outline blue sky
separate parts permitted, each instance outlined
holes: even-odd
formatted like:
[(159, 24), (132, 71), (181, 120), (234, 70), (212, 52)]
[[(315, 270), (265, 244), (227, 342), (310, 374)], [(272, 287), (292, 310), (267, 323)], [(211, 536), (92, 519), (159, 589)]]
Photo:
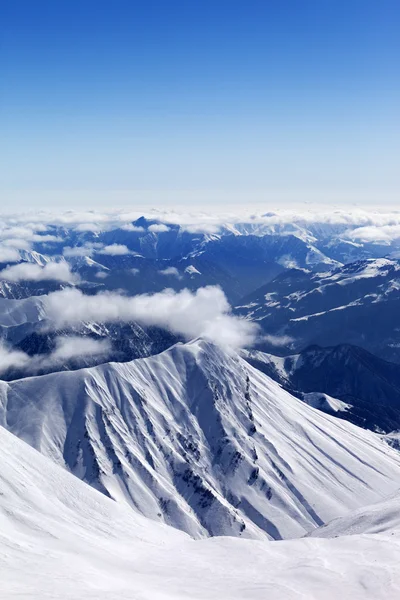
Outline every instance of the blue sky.
[(349, 202), (394, 200), (399, 189), (400, 123), (400, 3), (396, 0), (106, 0), (9, 0), (2, 3), (0, 18), (1, 46), (0, 116), (2, 135), (0, 150), (0, 190), (3, 209), (48, 205), (53, 200), (73, 206), (85, 203), (93, 207), (124, 199), (150, 198), (153, 203), (178, 199), (188, 203), (235, 199), (341, 200)]

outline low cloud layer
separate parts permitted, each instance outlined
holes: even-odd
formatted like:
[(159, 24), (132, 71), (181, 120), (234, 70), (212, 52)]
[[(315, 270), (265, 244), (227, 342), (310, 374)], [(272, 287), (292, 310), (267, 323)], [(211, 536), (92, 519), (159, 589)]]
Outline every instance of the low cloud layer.
[(388, 244), (400, 238), (400, 224), (393, 225), (381, 225), (383, 226), (372, 225), (364, 227), (360, 227), (346, 232), (346, 236), (347, 238), (357, 242), (377, 243)]
[(130, 250), (128, 249), (126, 245), (120, 244), (115, 244), (117, 243), (110, 245), (106, 246), (99, 251), (100, 254), (104, 254), (114, 256), (130, 254)]
[(22, 370), (34, 373), (44, 370), (62, 366), (72, 360), (88, 357), (92, 358), (102, 356), (105, 360), (111, 351), (111, 343), (107, 340), (97, 340), (84, 336), (58, 336), (55, 341), (55, 349), (50, 354), (39, 354), (31, 356), (22, 351), (15, 350), (3, 343), (0, 343), (0, 375), (11, 369)]
[(0, 247), (0, 263), (18, 262), (20, 259), (20, 255), (17, 249), (10, 246), (5, 245), (1, 244)]
[(30, 357), (24, 352), (10, 348), (2, 342), (0, 342), (0, 375), (6, 371), (11, 368), (15, 368), (22, 369), (26, 367), (30, 361)]
[(158, 271), (159, 273), (160, 274), (166, 276), (173, 276), (179, 279), (183, 278), (182, 277), (179, 271), (176, 267), (168, 267), (164, 269)]
[(169, 227), (166, 225), (162, 223), (158, 223), (160, 224), (153, 224), (148, 227), (148, 231), (156, 233), (160, 233), (167, 232), (169, 231)]
[(77, 282), (77, 276), (71, 272), (69, 265), (64, 262), (49, 262), (44, 267), (37, 264), (25, 262), (7, 267), (0, 272), (0, 278), (3, 279), (14, 282), (25, 281), (41, 281), (50, 280), (68, 283), (73, 283)]
[(135, 321), (145, 326), (157, 326), (168, 329), (173, 333), (183, 336), (187, 339), (203, 336), (218, 343), (235, 348), (245, 347), (253, 344), (257, 336), (258, 328), (256, 324), (232, 315), (230, 306), (222, 290), (218, 287), (208, 286), (193, 292), (186, 289), (180, 292), (169, 290), (150, 295), (145, 294), (132, 297), (128, 297), (115, 293), (100, 293), (95, 296), (86, 295), (76, 289), (67, 289), (49, 294), (44, 300), (44, 307), (48, 319), (57, 328), (69, 326), (84, 322), (102, 322)]
[(107, 340), (96, 340), (92, 338), (84, 336), (59, 336), (56, 340), (56, 346), (49, 359), (52, 363), (66, 361), (75, 358), (88, 356), (90, 357), (108, 354), (111, 350), (111, 343)]
[(261, 342), (265, 342), (270, 344), (276, 347), (283, 347), (288, 345), (294, 341), (294, 338), (291, 337), (286, 335), (282, 335), (282, 336), (266, 334), (262, 336), (259, 340)]

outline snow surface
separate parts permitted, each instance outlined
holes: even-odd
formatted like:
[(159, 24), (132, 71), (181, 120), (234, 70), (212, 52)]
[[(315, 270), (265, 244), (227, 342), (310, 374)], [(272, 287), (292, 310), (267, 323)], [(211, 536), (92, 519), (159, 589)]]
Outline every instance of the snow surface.
[(384, 501), (365, 507), (359, 509), (343, 517), (334, 520), (327, 525), (319, 529), (314, 531), (311, 535), (318, 537), (324, 537), (329, 538), (341, 535), (346, 535), (386, 533), (392, 535), (400, 535), (400, 490)]
[(400, 593), (400, 540), (398, 535), (357, 535), (334, 539), (311, 538), (279, 542), (265, 542), (227, 538), (218, 538), (196, 541), (177, 531), (144, 518), (122, 504), (116, 503), (86, 485), (0, 427), (0, 565), (1, 597), (5, 600), (19, 599), (30, 600), (56, 599), (61, 600), (212, 600), (300, 600), (335, 600), (339, 598), (389, 600), (398, 598)]
[(341, 400), (333, 397), (325, 393), (319, 392), (310, 392), (303, 394), (302, 400), (311, 406), (320, 410), (336, 413), (350, 410), (353, 406)]
[(194, 536), (225, 535), (263, 539), (283, 539), (299, 537), (334, 518), (393, 493), (400, 485), (400, 455), (377, 435), (314, 409), (283, 390), (279, 385), (238, 357), (202, 339), (186, 344), (179, 344), (159, 355), (122, 364), (110, 363), (94, 368), (30, 378), (0, 385), (0, 424), (56, 462), (118, 501), (126, 503), (147, 517), (172, 525)]
[(43, 306), (44, 302), (44, 296), (38, 296), (22, 299), (10, 299), (0, 298), (0, 326), (9, 327), (18, 326), (27, 323), (35, 323), (44, 319), (45, 317), (45, 311)]

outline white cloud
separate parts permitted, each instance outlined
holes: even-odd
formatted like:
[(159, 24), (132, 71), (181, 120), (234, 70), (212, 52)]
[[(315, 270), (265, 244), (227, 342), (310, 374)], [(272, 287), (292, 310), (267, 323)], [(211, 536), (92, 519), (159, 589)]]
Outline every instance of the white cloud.
[(182, 276), (179, 271), (176, 267), (168, 267), (166, 268), (157, 272), (160, 274), (166, 276), (174, 276), (181, 280)]
[(98, 242), (86, 242), (84, 245), (80, 246), (71, 247), (67, 246), (63, 248), (63, 255), (66, 257), (83, 257), (87, 256), (88, 257), (92, 256), (94, 252), (98, 252), (102, 247), (103, 249), (103, 244)]
[(46, 227), (42, 227), (38, 225), (33, 227), (25, 226), (16, 226), (6, 227), (0, 230), (0, 240), (9, 240), (14, 239), (24, 240), (24, 242), (41, 242), (43, 243), (63, 241), (58, 237), (50, 234), (46, 234), (42, 235), (36, 233), (37, 230), (42, 232), (46, 231)]
[(282, 335), (282, 336), (266, 334), (261, 337), (261, 338), (257, 341), (270, 343), (272, 345), (278, 347), (286, 346), (294, 341), (294, 338), (291, 337), (286, 335)]
[(140, 273), (140, 269), (136, 268), (132, 268), (129, 270), (132, 275), (138, 275)]
[(3, 241), (3, 244), (8, 246), (9, 247), (14, 248), (20, 250), (24, 250), (28, 251), (30, 250), (32, 246), (30, 242), (26, 240), (18, 238), (7, 238), (7, 239)]
[(106, 279), (109, 275), (110, 274), (104, 271), (98, 271), (95, 275), (96, 278), (102, 279)]
[(381, 225), (383, 226), (372, 225), (364, 227), (360, 227), (346, 232), (344, 236), (354, 241), (374, 243), (381, 243), (388, 244), (400, 238), (400, 224), (396, 224), (394, 225)]
[(111, 349), (111, 344), (109, 340), (98, 340), (84, 336), (59, 336), (56, 340), (56, 348), (46, 360), (52, 362), (50, 363), (68, 360), (75, 358), (87, 356), (108, 355)]
[(69, 257), (83, 257), (87, 256), (88, 257), (92, 256), (94, 249), (91, 247), (86, 246), (82, 246), (70, 247), (68, 246), (63, 248), (63, 255), (68, 258)]
[(130, 254), (130, 250), (128, 249), (126, 245), (114, 243), (116, 244), (114, 244), (103, 247), (103, 249), (99, 251), (99, 253), (113, 256)]
[(134, 232), (143, 232), (144, 230), (144, 228), (143, 227), (135, 226), (131, 223), (128, 223), (123, 225), (119, 228), (125, 231)]
[(87, 357), (95, 357), (104, 356), (105, 359), (110, 353), (112, 348), (110, 340), (98, 340), (84, 336), (58, 336), (55, 341), (55, 349), (49, 354), (38, 354), (31, 356), (22, 351), (15, 350), (0, 342), (0, 375), (11, 368), (16, 369), (22, 369), (33, 373), (45, 369), (50, 369), (59, 366), (72, 359)]
[(188, 339), (204, 336), (218, 343), (238, 348), (248, 346), (254, 343), (258, 329), (256, 324), (232, 315), (229, 304), (222, 290), (218, 287), (207, 286), (194, 292), (185, 289), (177, 293), (169, 289), (152, 295), (147, 294), (129, 297), (114, 293), (100, 293), (95, 296), (89, 296), (76, 289), (67, 289), (49, 294), (44, 300), (44, 306), (47, 316), (56, 328), (91, 321), (103, 322), (136, 321), (145, 326), (153, 325), (165, 328)]
[(50, 243), (63, 242), (62, 238), (60, 238), (56, 236), (48, 234), (49, 235), (33, 235), (31, 239), (33, 242), (46, 243)]
[(0, 278), (15, 282), (22, 281), (34, 281), (51, 280), (70, 283), (75, 283), (78, 279), (77, 275), (72, 273), (68, 264), (64, 262), (49, 262), (43, 267), (37, 264), (29, 263), (22, 263), (7, 267), (0, 272)]
[(80, 223), (76, 225), (75, 230), (81, 232), (90, 232), (97, 233), (101, 231), (101, 228), (99, 224), (91, 222), (83, 222), (85, 223)]
[(0, 263), (14, 262), (18, 262), (21, 258), (19, 253), (18, 250), (12, 247), (4, 246), (5, 245), (0, 245)]
[(161, 223), (159, 224), (153, 224), (148, 227), (148, 231), (158, 233), (166, 232), (170, 230), (170, 228), (166, 225)]
[[(262, 204), (247, 205), (243, 209), (238, 203), (233, 210), (224, 210), (222, 204), (208, 205), (207, 212), (198, 210), (187, 212), (168, 209), (152, 209), (128, 211), (118, 210), (106, 212), (88, 211), (68, 211), (60, 214), (41, 211), (34, 213), (3, 216), (3, 226), (0, 225), (0, 239), (11, 238), (24, 240), (26, 246), (38, 232), (47, 232), (50, 225), (70, 227), (83, 232), (89, 231), (98, 232), (122, 228), (128, 231), (133, 231), (137, 228), (131, 223), (142, 216), (150, 220), (155, 219), (159, 222), (150, 226), (149, 231), (166, 231), (169, 224), (176, 224), (193, 233), (217, 233), (222, 227), (233, 228), (238, 224), (251, 226), (257, 235), (291, 226), (305, 227), (319, 225), (337, 227), (342, 232), (359, 228), (393, 226), (400, 225), (400, 212), (391, 206), (377, 208), (373, 206), (344, 208), (339, 205), (333, 206), (321, 203), (299, 204), (293, 208), (277, 199), (270, 198)], [(203, 199), (199, 195), (199, 205)]]
[(13, 238), (29, 240), (33, 237), (34, 233), (32, 229), (28, 227), (18, 226), (8, 227), (0, 231), (0, 239), (6, 239)]
[(30, 362), (30, 357), (25, 353), (21, 351), (12, 349), (7, 346), (2, 342), (0, 342), (0, 373), (4, 373), (7, 369), (12, 368), (24, 368)]

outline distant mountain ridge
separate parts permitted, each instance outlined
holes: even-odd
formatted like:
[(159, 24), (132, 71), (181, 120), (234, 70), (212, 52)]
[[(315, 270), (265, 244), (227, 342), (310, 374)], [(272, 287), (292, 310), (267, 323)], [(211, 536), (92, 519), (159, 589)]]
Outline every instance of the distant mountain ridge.
[[(324, 348), (317, 346), (310, 346), (298, 354), (284, 357), (279, 357), (254, 350), (245, 350), (240, 353), (249, 363), (271, 377), (287, 389), (307, 402), (318, 401), (318, 394), (327, 395), (340, 400), (347, 406), (331, 406), (321, 397), (319, 408), (333, 414), (337, 413), (341, 417), (363, 427), (389, 432), (400, 428), (400, 371), (398, 365), (383, 360), (356, 346), (343, 344), (333, 347)], [(314, 392), (314, 399), (309, 395)]]
[[(321, 273), (294, 270), (283, 273), (243, 299), (235, 310), (238, 315), (256, 321), (268, 335), (283, 336), (289, 341), (280, 347), (283, 354), (298, 352), (310, 345), (330, 346), (345, 343), (361, 346), (380, 357), (393, 362), (400, 362), (400, 262), (395, 259), (371, 259), (348, 264), (340, 268)], [(277, 347), (266, 340), (259, 348), (273, 354)]]

